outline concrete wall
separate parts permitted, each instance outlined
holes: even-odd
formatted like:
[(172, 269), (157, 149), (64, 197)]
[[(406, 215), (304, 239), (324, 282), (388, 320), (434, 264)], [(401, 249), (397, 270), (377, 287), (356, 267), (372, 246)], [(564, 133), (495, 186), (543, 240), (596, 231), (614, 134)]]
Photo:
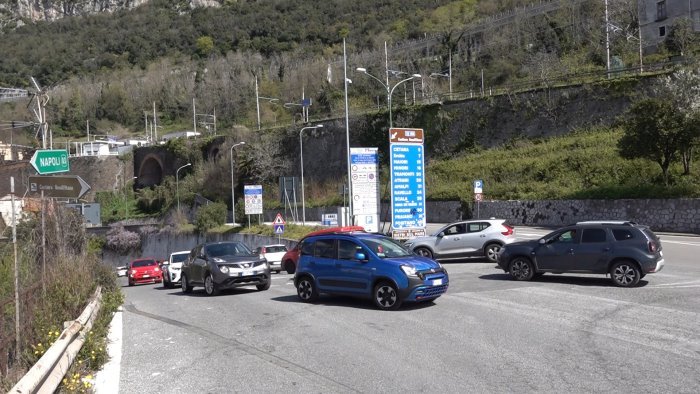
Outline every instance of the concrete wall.
[(515, 225), (560, 226), (587, 220), (628, 220), (647, 225), (656, 231), (662, 231), (700, 234), (700, 199), (625, 199), (623, 200), (554, 200), (532, 201), (486, 201), (481, 203), (479, 207), (479, 217), (483, 218), (492, 217), (505, 218)]
[(142, 236), (142, 245), (141, 252), (128, 255), (121, 255), (105, 249), (102, 258), (104, 262), (114, 267), (126, 265), (130, 261), (136, 258), (145, 257), (152, 257), (160, 260), (164, 260), (168, 258), (170, 253), (177, 251), (190, 250), (195, 246), (200, 243), (212, 241), (235, 241), (242, 242), (252, 249), (265, 245), (281, 243), (286, 245), (290, 248), (296, 245), (296, 241), (282, 238), (261, 236), (250, 234), (221, 234), (209, 235), (205, 237), (194, 234), (173, 233), (165, 230), (165, 232), (155, 233)]

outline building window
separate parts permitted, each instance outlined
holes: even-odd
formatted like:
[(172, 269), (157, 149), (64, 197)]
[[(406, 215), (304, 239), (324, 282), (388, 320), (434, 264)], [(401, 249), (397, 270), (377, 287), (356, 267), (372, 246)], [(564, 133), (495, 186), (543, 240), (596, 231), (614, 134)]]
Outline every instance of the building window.
[(666, 26), (660, 26), (659, 29), (659, 35), (660, 37), (664, 37), (666, 34)]
[(657, 4), (657, 21), (662, 20), (667, 18), (666, 5), (666, 1), (664, 0), (663, 1), (659, 1)]

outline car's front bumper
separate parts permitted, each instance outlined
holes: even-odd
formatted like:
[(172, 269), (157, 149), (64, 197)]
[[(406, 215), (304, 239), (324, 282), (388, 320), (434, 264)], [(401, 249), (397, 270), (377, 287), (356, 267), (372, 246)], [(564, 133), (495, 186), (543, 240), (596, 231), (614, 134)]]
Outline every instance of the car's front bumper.
[(271, 280), (270, 268), (267, 268), (262, 270), (253, 270), (242, 272), (232, 272), (225, 274), (220, 272), (214, 275), (214, 281), (219, 289), (225, 289), (246, 286), (259, 285), (263, 285), (267, 283)]
[(428, 275), (423, 278), (415, 277), (409, 277), (407, 288), (398, 290), (403, 301), (424, 301), (438, 298), (446, 292), (449, 286), (449, 277), (446, 271), (437, 275)]

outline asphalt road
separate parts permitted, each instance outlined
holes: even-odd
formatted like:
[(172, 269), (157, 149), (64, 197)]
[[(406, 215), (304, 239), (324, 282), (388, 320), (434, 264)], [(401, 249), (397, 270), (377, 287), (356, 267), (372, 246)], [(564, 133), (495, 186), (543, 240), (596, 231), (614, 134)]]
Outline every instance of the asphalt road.
[[(448, 293), (432, 303), (407, 305), (397, 312), (380, 312), (368, 300), (323, 296), (317, 304), (299, 303), (289, 274), (275, 275), (269, 291), (257, 292), (254, 288), (228, 291), (217, 297), (206, 297), (199, 287), (190, 296), (155, 285), (124, 287), (123, 337), (119, 393), (237, 392), (553, 392), (647, 392), (700, 393), (700, 252), (700, 237), (661, 235), (667, 266), (659, 273), (646, 276), (639, 287), (628, 289), (614, 288), (604, 276), (547, 275), (533, 282), (514, 282), (493, 264), (478, 260), (445, 263), (451, 277)], [(519, 227), (516, 231), (519, 238), (536, 238), (546, 231)]]

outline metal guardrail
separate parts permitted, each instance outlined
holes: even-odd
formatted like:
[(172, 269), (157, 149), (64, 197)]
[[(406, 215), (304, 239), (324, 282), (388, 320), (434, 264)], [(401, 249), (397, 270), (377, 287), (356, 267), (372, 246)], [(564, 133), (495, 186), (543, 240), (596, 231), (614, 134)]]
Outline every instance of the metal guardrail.
[(92, 300), (86, 307), (77, 320), (70, 322), (57, 339), (47, 350), (39, 360), (9, 392), (18, 394), (33, 393), (53, 393), (59, 385), (82, 347), (88, 332), (89, 332), (101, 306), (102, 290), (98, 286)]

